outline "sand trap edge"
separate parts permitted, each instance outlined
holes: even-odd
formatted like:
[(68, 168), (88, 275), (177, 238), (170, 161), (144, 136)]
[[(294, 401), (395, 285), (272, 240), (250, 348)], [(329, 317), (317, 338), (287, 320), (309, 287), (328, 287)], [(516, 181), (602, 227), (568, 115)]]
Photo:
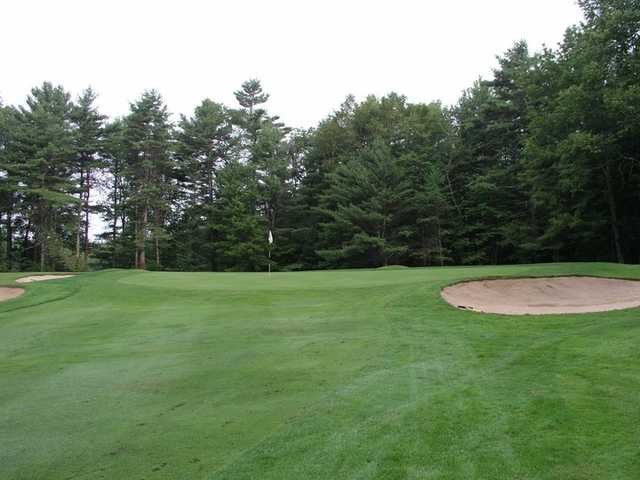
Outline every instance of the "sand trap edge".
[(505, 276), (496, 275), (462, 279), (442, 286), (439, 291), (440, 295), (440, 300), (449, 306), (460, 311), (467, 311), (479, 314), (489, 315), (510, 316), (532, 316), (555, 315), (576, 315), (611, 312), (629, 310), (640, 308), (640, 304), (631, 305), (618, 308), (578, 312), (563, 312), (509, 313), (485, 311), (466, 306), (457, 305), (448, 300), (444, 294), (445, 289), (459, 285), (469, 283), (498, 280), (515, 280), (538, 279), (579, 278), (589, 278), (609, 280), (617, 280), (633, 282), (640, 282), (640, 278), (632, 277), (606, 276), (589, 274), (554, 274), (550, 275), (527, 275)]
[(17, 298), (23, 295), (26, 291), (25, 289), (16, 287), (0, 287), (0, 302), (4, 302), (13, 299)]
[(62, 274), (60, 275), (33, 275), (29, 276), (21, 277), (15, 280), (16, 283), (20, 283), (22, 284), (43, 281), (55, 280), (73, 277), (77, 276), (77, 274)]

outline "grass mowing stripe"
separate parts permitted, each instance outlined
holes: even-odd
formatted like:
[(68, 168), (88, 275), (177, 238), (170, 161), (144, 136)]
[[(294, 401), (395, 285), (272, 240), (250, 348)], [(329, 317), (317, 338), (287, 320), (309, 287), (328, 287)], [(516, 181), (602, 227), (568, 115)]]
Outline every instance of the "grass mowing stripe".
[[(541, 479), (640, 478), (637, 440), (640, 436), (638, 393), (640, 389), (640, 316), (638, 309), (594, 314), (510, 317), (459, 311), (440, 299), (440, 288), (456, 281), (490, 276), (591, 275), (640, 278), (639, 267), (595, 263), (417, 269), (351, 270), (264, 275), (106, 271), (57, 281), (27, 284), (27, 294), (0, 307), (0, 479), (93, 479), (97, 478), (170, 479), (403, 479), (514, 478)], [(0, 283), (11, 284), (17, 275), (0, 274)]]

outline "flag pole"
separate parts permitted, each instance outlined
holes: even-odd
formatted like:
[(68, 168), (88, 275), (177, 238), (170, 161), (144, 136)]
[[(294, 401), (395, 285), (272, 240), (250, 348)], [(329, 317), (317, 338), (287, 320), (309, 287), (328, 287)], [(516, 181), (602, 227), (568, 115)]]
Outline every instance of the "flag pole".
[(271, 230), (269, 228), (268, 235), (268, 263), (268, 272), (269, 278), (271, 275), (271, 250), (273, 242), (273, 235)]

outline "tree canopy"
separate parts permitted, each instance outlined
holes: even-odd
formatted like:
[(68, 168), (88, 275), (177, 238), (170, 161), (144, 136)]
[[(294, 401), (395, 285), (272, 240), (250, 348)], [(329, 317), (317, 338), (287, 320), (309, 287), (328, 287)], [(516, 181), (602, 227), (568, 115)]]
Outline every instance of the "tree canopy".
[(34, 88), (22, 106), (0, 105), (0, 270), (75, 270), (106, 267), (190, 270), (280, 270), (380, 266), (394, 264), (413, 266), (579, 260), (640, 261), (640, 6), (636, 0), (579, 0), (586, 21), (567, 30), (561, 45), (534, 53), (520, 40), (500, 56), (492, 77), (475, 81), (454, 106), (414, 103), (397, 93), (357, 100), (351, 95), (312, 130), (289, 128), (269, 111), (269, 96), (258, 79), (246, 80), (235, 93), (235, 106), (204, 99), (191, 114), (172, 118), (159, 91), (144, 91), (123, 118), (109, 119), (96, 108), (96, 93), (88, 87), (75, 101), (64, 87), (46, 82)]

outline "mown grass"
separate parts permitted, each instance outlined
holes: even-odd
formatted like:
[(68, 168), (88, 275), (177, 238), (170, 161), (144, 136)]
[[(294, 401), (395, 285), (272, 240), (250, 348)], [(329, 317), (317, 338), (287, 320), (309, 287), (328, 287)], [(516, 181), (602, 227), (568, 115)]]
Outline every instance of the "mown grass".
[[(606, 264), (555, 264), (508, 267), (408, 269), (259, 274), (167, 273), (108, 271), (62, 280), (29, 284), (24, 296), (0, 304), (0, 479), (517, 479), (640, 479), (640, 310), (594, 314), (508, 317), (455, 310), (439, 298), (441, 286), (467, 278), (501, 275), (525, 276), (534, 275), (586, 274), (640, 278), (640, 267)], [(0, 284), (11, 285), (18, 275), (0, 273)]]

